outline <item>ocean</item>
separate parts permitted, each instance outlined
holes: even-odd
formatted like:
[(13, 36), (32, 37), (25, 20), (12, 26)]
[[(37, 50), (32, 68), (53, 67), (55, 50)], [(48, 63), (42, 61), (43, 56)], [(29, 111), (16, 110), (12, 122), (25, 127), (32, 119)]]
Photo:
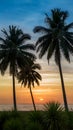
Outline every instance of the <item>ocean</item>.
[[(33, 105), (31, 104), (23, 104), (25, 105), (20, 104), (18, 105), (17, 106), (17, 110), (20, 111), (30, 111), (34, 110), (33, 107)], [(9, 111), (13, 110), (13, 105), (9, 105), (7, 104), (5, 105), (0, 105), (0, 111)], [(37, 104), (36, 107), (37, 110), (43, 110), (43, 105), (41, 104)]]
[[(21, 104), (17, 105), (17, 110), (20, 111), (30, 111), (34, 110), (33, 107), (33, 105), (31, 104), (26, 104), (22, 105), (24, 104), (19, 105)], [(9, 105), (7, 104), (5, 105), (0, 105), (0, 111), (9, 111), (13, 110), (13, 105)], [(36, 109), (39, 110), (43, 110), (44, 108), (43, 104), (36, 104)], [(70, 111), (73, 111), (73, 105), (71, 104), (69, 105), (68, 106)], [(62, 106), (64, 106), (63, 104)]]

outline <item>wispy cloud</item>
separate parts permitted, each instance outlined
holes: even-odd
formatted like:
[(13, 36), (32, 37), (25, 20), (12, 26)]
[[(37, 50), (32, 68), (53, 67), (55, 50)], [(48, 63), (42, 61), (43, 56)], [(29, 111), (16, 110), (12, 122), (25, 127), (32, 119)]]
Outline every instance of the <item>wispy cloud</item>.
[[(5, 28), (10, 25), (16, 25), (23, 29), (24, 32), (29, 34), (32, 35), (32, 39), (31, 42), (34, 43), (36, 42), (37, 38), (36, 34), (33, 34), (33, 28), (38, 25), (44, 25), (44, 20), (45, 16), (44, 14), (45, 12), (49, 14), (50, 16), (50, 10), (57, 7), (58, 8), (60, 8), (64, 10), (68, 10), (70, 12), (70, 16), (67, 22), (71, 22), (73, 19), (73, 0), (39, 0), (3, 0), (1, 1), (0, 2), (0, 29)], [(51, 59), (49, 65), (47, 61), (46, 54), (41, 60), (37, 59), (37, 62), (42, 66), (42, 70), (40, 72), (41, 76), (42, 74), (42, 79), (41, 86), (45, 87), (44, 88), (49, 86), (51, 90), (53, 87), (57, 86), (57, 87), (61, 85), (60, 82), (60, 80), (58, 68), (53, 58)], [(71, 55), (71, 64), (68, 64), (64, 59), (63, 57), (62, 62), (62, 67), (64, 75), (65, 82), (68, 87), (70, 85), (72, 88), (73, 80), (73, 58)], [(8, 85), (10, 80), (10, 85), (12, 85), (11, 82), (11, 77), (8, 76), (8, 72), (7, 71), (5, 78), (4, 77), (0, 77), (0, 80), (1, 86), (5, 86), (4, 87)], [(17, 80), (16, 82), (16, 86), (19, 86)], [(55, 88), (56, 91), (60, 89), (56, 88)], [(45, 93), (47, 90), (48, 89), (45, 89)], [(49, 93), (49, 88), (48, 91)], [(43, 92), (44, 94), (44, 89)], [(52, 85), (52, 88), (51, 87)]]

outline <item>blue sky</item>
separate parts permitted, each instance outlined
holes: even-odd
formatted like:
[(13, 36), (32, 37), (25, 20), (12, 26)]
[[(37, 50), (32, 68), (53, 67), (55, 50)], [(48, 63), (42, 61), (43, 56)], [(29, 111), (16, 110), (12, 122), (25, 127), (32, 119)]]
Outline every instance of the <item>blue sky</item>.
[(46, 12), (50, 14), (50, 10), (57, 7), (62, 9), (64, 10), (68, 10), (70, 14), (69, 21), (72, 21), (73, 9), (73, 0), (54, 0), (56, 1), (52, 0), (3, 0), (1, 1), (0, 2), (0, 28), (7, 27), (9, 25), (17, 25), (25, 30), (25, 32), (32, 33), (32, 28), (33, 30), (34, 26), (38, 25), (42, 25), (44, 24), (44, 20), (45, 16), (44, 13)]
[[(29, 33), (32, 37), (32, 41), (33, 43), (35, 38), (37, 38), (35, 33), (34, 35), (33, 30), (34, 27), (38, 25), (44, 25), (45, 12), (46, 14), (47, 12), (50, 16), (50, 10), (54, 8), (61, 8), (63, 10), (67, 10), (69, 13), (70, 14), (67, 22), (72, 22), (73, 20), (73, 0), (54, 0), (56, 1), (52, 0), (4, 0), (0, 1), (0, 29), (5, 28), (6, 28), (10, 25), (16, 25), (23, 29), (23, 30), (25, 33)], [(66, 69), (66, 66), (68, 67), (66, 63), (63, 64), (65, 65), (63, 65), (65, 69), (71, 71), (69, 70), (71, 69)], [(46, 62), (46, 58), (45, 57), (45, 63)], [(38, 58), (38, 62), (40, 62), (39, 60)], [(71, 64), (70, 68), (72, 66)], [(43, 60), (42, 62), (43, 62), (44, 62)], [(43, 63), (41, 63), (42, 65)]]

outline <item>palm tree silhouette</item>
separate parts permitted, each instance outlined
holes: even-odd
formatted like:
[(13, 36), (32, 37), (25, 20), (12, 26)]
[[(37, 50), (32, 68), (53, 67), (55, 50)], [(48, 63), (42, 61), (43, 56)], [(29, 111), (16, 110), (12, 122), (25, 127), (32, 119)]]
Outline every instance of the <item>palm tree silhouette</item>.
[(31, 97), (34, 109), (36, 112), (36, 108), (33, 95), (31, 86), (35, 87), (34, 86), (35, 82), (39, 87), (39, 80), (41, 80), (42, 79), (40, 74), (36, 71), (36, 69), (40, 70), (41, 68), (39, 64), (32, 63), (28, 65), (19, 72), (17, 76), (19, 84), (21, 81), (21, 85), (25, 84), (24, 85), (25, 88), (26, 86), (27, 85), (30, 90)]
[(0, 66), (1, 74), (4, 75), (4, 74), (8, 67), (9, 67), (9, 72), (11, 76), (12, 74), (13, 86), (13, 96), (14, 106), (14, 110), (17, 110), (16, 101), (15, 83), (15, 78), (17, 71), (18, 68), (20, 68), (26, 64), (28, 64), (28, 62), (30, 62), (35, 59), (35, 56), (31, 53), (27, 51), (30, 50), (34, 50), (34, 46), (31, 44), (26, 44), (26, 41), (31, 39), (30, 35), (28, 34), (24, 34), (23, 31), (15, 26), (11, 25), (13, 26), (9, 26), (9, 28), (8, 33), (4, 28), (2, 31), (4, 35), (4, 37), (0, 37), (0, 42), (1, 40), (0, 47)]
[(37, 52), (41, 52), (39, 54), (39, 58), (42, 58), (45, 53), (47, 52), (47, 56), (48, 64), (50, 59), (54, 54), (54, 58), (56, 63), (59, 68), (60, 75), (61, 81), (62, 86), (63, 96), (64, 101), (65, 109), (68, 110), (67, 98), (66, 97), (65, 89), (63, 77), (61, 65), (61, 57), (62, 53), (63, 55), (68, 62), (70, 62), (70, 53), (73, 53), (73, 32), (72, 32), (69, 30), (73, 27), (73, 23), (67, 24), (66, 25), (65, 21), (68, 16), (68, 12), (66, 11), (62, 11), (59, 9), (55, 9), (51, 10), (51, 17), (47, 16), (49, 15), (47, 13), (46, 16), (45, 22), (46, 22), (48, 27), (36, 26), (33, 31), (35, 32), (33, 33), (39, 32), (43, 33), (43, 36), (39, 37), (36, 43), (37, 48)]

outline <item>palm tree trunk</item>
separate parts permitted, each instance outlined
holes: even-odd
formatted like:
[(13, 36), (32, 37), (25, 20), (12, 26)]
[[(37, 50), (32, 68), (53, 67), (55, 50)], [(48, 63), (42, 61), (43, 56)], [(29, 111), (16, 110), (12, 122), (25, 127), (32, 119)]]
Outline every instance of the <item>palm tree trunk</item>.
[(65, 109), (66, 110), (68, 111), (68, 107), (66, 95), (64, 83), (62, 71), (61, 65), (60, 61), (58, 65), (59, 69), (60, 75), (62, 88), (63, 96)]
[(13, 82), (13, 98), (14, 106), (14, 110), (17, 111), (16, 103), (16, 99), (15, 86), (15, 79), (14, 72), (12, 76)]
[(33, 96), (31, 86), (29, 87), (31, 96), (34, 109), (35, 112), (36, 110), (36, 108)]

